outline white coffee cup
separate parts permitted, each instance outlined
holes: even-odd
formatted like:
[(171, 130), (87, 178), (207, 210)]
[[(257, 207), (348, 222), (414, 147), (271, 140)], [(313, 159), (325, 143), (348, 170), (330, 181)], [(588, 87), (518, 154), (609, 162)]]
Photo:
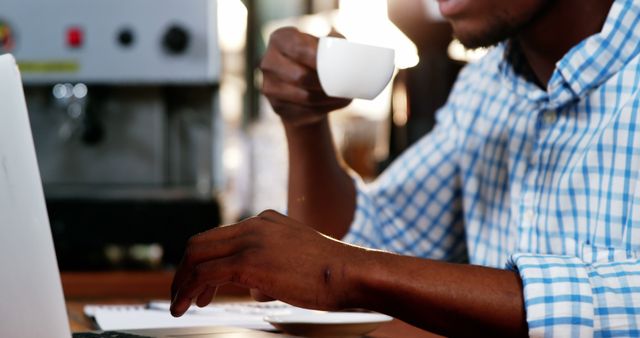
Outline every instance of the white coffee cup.
[(350, 42), (342, 38), (328, 37), (321, 37), (319, 43), (317, 57), (317, 69), (320, 83), (326, 94), (333, 97), (350, 98), (358, 98), (372, 100), (382, 92), (392, 78), (395, 68), (395, 53), (393, 49)]

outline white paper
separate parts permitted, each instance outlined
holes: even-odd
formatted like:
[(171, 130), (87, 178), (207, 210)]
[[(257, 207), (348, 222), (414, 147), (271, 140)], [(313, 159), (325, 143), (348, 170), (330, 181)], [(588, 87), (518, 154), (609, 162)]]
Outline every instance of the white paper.
[(244, 316), (240, 317), (236, 315), (222, 314), (216, 316), (210, 315), (210, 316), (190, 314), (186, 314), (179, 318), (175, 318), (167, 312), (144, 309), (130, 312), (103, 310), (96, 310), (95, 319), (101, 330), (126, 330), (139, 329), (176, 328), (210, 326), (227, 326), (240, 327), (249, 329), (268, 330), (274, 330), (272, 326), (263, 320), (263, 316)]
[(304, 312), (314, 313), (314, 311), (299, 308), (280, 302), (259, 303), (255, 302), (229, 303), (214, 304), (203, 308), (192, 307), (186, 314), (179, 318), (174, 318), (169, 312), (169, 302), (150, 302), (152, 309), (139, 305), (128, 306), (118, 305), (104, 306), (90, 305), (85, 308), (85, 314), (93, 317), (101, 330), (121, 330), (194, 327), (209, 326), (229, 326), (260, 330), (274, 330), (270, 324), (264, 321), (264, 317)]

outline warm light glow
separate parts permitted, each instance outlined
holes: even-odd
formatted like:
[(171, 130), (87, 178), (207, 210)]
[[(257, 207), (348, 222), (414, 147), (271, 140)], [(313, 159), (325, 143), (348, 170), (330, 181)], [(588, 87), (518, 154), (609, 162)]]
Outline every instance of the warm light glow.
[(386, 0), (340, 0), (339, 4), (340, 16), (344, 19), (356, 19), (361, 23), (379, 23), (384, 20), (388, 20), (388, 6)]
[(246, 44), (247, 20), (247, 9), (241, 0), (217, 0), (218, 20), (218, 31), (220, 47), (224, 52), (240, 52), (245, 48)]
[(332, 23), (334, 20), (334, 11), (326, 12), (283, 19), (269, 22), (264, 25), (262, 31), (263, 40), (268, 41), (271, 34), (280, 28), (285, 27), (292, 26), (297, 28), (301, 31), (318, 37), (322, 36), (326, 36), (330, 34), (332, 29)]
[(320, 15), (307, 15), (300, 18), (299, 22), (300, 30), (316, 36), (325, 36), (330, 34), (332, 28), (329, 20), (327, 20), (326, 16)]
[(393, 124), (399, 127), (403, 127), (407, 124), (408, 120), (408, 100), (407, 89), (404, 83), (399, 82), (393, 90), (392, 96), (393, 116)]
[(474, 62), (480, 59), (485, 56), (488, 51), (486, 48), (480, 48), (471, 50), (466, 48), (457, 40), (453, 40), (450, 44), (448, 48), (448, 54), (451, 59), (468, 63)]
[(240, 148), (236, 146), (228, 146), (223, 152), (223, 164), (225, 168), (230, 171), (238, 170), (242, 164), (243, 156), (242, 152)]
[(336, 20), (335, 25), (338, 31), (346, 37), (350, 41), (386, 47), (395, 49), (396, 53), (396, 66), (401, 69), (410, 68), (418, 64), (419, 60), (416, 45), (392, 23), (388, 17), (388, 9), (386, 0), (340, 0), (340, 8)]
[(233, 77), (226, 77), (220, 86), (220, 101), (222, 117), (226, 122), (233, 123), (240, 123), (242, 119), (243, 105), (243, 97), (245, 90), (245, 85), (242, 81), (242, 79), (237, 79)]
[(387, 0), (341, 0), (339, 10), (274, 21), (265, 25), (262, 32), (266, 42), (270, 35), (278, 28), (288, 26), (294, 26), (306, 33), (318, 36), (325, 36), (329, 34), (332, 26), (349, 40), (355, 42), (391, 48), (396, 51), (396, 66), (401, 69), (411, 68), (418, 64), (419, 58), (415, 44), (394, 25), (388, 17)]

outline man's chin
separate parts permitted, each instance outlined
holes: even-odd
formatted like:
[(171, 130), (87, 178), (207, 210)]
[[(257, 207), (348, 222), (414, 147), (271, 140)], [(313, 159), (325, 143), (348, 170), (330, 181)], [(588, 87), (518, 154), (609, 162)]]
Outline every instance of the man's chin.
[(494, 46), (503, 41), (514, 36), (516, 30), (505, 27), (492, 27), (492, 29), (485, 29), (484, 31), (480, 29), (457, 29), (454, 24), (453, 34), (456, 39), (460, 41), (465, 48), (472, 49)]
[(496, 45), (506, 39), (486, 39), (482, 37), (470, 36), (466, 36), (462, 35), (454, 34), (454, 38), (458, 40), (465, 48), (469, 49), (486, 48), (491, 47)]

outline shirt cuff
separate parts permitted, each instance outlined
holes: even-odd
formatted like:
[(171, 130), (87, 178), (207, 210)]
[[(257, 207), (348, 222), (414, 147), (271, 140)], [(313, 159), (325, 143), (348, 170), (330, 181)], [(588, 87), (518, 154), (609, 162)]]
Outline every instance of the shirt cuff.
[(520, 253), (512, 255), (507, 267), (518, 271), (523, 283), (526, 314), (530, 337), (564, 336), (577, 337), (592, 337), (594, 333), (594, 302), (587, 264), (575, 257)]

